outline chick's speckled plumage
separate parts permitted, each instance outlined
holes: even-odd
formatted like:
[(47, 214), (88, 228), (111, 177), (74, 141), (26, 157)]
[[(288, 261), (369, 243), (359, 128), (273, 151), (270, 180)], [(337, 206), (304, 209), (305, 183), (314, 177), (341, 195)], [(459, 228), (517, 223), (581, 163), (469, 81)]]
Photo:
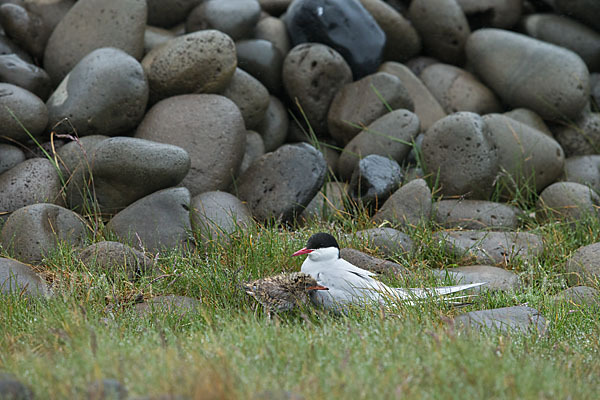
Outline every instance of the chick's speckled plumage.
[(309, 275), (299, 272), (285, 273), (256, 280), (245, 284), (244, 287), (245, 291), (268, 309), (272, 311), (288, 311), (292, 309), (296, 306), (306, 304), (309, 300), (309, 293), (314, 290), (326, 290), (326, 288), (318, 284), (316, 280)]

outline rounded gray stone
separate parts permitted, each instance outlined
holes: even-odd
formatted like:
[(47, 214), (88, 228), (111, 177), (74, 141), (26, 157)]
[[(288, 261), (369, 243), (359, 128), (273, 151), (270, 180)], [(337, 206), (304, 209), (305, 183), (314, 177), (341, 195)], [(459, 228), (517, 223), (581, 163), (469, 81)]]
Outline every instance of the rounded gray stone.
[(350, 248), (342, 248), (340, 251), (340, 258), (341, 258), (360, 268), (377, 273), (383, 274), (384, 273), (390, 273), (394, 275), (403, 275), (408, 274), (407, 268), (399, 264), (389, 261), (374, 257), (360, 251)]
[(530, 36), (568, 49), (579, 55), (587, 65), (590, 71), (596, 71), (600, 70), (600, 34), (587, 26), (577, 21), (562, 15), (546, 14), (531, 14), (524, 18), (523, 23), (525, 33)]
[(458, 4), (461, 8), (470, 22), (472, 21), (472, 26), (482, 26), (507, 29), (514, 27), (521, 17), (523, 6), (523, 0), (457, 0)]
[(530, 108), (545, 119), (576, 118), (588, 101), (589, 93), (589, 73), (585, 64), (576, 54), (566, 49), (519, 34), (499, 29), (479, 29), (470, 36), (466, 45), (467, 57), (475, 72), (502, 100), (513, 108), (520, 107)]
[(233, 195), (229, 193), (217, 191), (201, 193), (191, 199), (191, 221), (193, 229), (198, 232), (199, 236), (204, 242), (215, 241), (219, 242), (222, 240), (227, 241), (230, 235), (240, 229), (245, 229), (253, 224), (252, 216), (246, 205)]
[(385, 62), (379, 67), (379, 72), (386, 72), (395, 76), (401, 80), (408, 92), (414, 103), (414, 113), (418, 116), (422, 131), (429, 129), (433, 123), (446, 116), (446, 113), (440, 104), (437, 100), (419, 78), (405, 65), (395, 62)]
[(344, 85), (336, 94), (329, 108), (327, 120), (330, 135), (341, 145), (345, 145), (361, 131), (361, 126), (367, 126), (383, 115), (389, 112), (388, 106), (393, 110), (400, 109), (414, 110), (414, 104), (408, 92), (400, 80), (396, 76), (383, 72), (378, 72), (351, 83)]
[(306, 117), (311, 127), (317, 134), (322, 135), (327, 134), (327, 114), (331, 103), (338, 90), (352, 81), (352, 71), (342, 56), (336, 51), (328, 46), (318, 43), (304, 43), (296, 46), (288, 53), (284, 60), (282, 74), (284, 87), (292, 105), (302, 123)]
[(386, 36), (386, 45), (384, 49), (384, 58), (387, 60), (400, 61), (405, 61), (418, 54), (421, 50), (421, 39), (412, 23), (390, 5), (381, 0), (359, 0), (365, 8), (373, 17), (377, 23), (384, 32)]
[(424, 135), (422, 146), (422, 156), (425, 169), (438, 181), (440, 188), (440, 194), (451, 196), (465, 196), (473, 198), (486, 199), (492, 192), (499, 165), (499, 153), (492, 134), (484, 120), (477, 114), (465, 112), (460, 112), (446, 117), (436, 122)]
[(278, 98), (274, 96), (270, 96), (270, 101), (263, 119), (256, 128), (256, 131), (262, 136), (265, 148), (265, 151), (274, 151), (285, 142), (288, 133), (289, 121), (288, 113), (286, 108)]
[(199, 4), (203, 0), (147, 0), (148, 10), (147, 24), (161, 27), (168, 28), (184, 21), (187, 16), (192, 9)]
[(246, 147), (242, 163), (240, 167), (239, 174), (241, 174), (247, 170), (253, 162), (265, 154), (265, 149), (263, 140), (261, 135), (256, 132), (252, 131), (248, 131), (246, 137)]
[(474, 311), (459, 315), (454, 318), (454, 326), (459, 329), (464, 330), (472, 330), (479, 331), (486, 330), (505, 333), (510, 333), (515, 331), (525, 333), (535, 333), (542, 336), (546, 335), (547, 325), (547, 321), (543, 315), (537, 310), (530, 307), (522, 306), (509, 307), (485, 310)]
[(516, 229), (519, 225), (519, 217), (523, 212), (513, 206), (507, 204), (480, 200), (452, 200), (441, 200), (435, 203), (433, 207), (435, 221), (445, 228), (480, 229)]
[(566, 289), (553, 297), (556, 302), (565, 302), (570, 305), (587, 306), (594, 305), (596, 306), (600, 304), (600, 292), (596, 289), (591, 287), (585, 286), (575, 286)]
[(253, 37), (256, 39), (262, 39), (270, 42), (284, 55), (289, 53), (291, 44), (285, 24), (281, 19), (270, 16), (263, 16), (256, 25), (253, 32)]
[(553, 0), (552, 4), (557, 11), (563, 14), (571, 15), (573, 17), (585, 23), (597, 31), (600, 31), (600, 3), (594, 0)]
[(8, 38), (4, 35), (0, 35), (0, 54), (3, 55), (11, 54), (15, 54), (24, 61), (28, 63), (32, 63), (34, 62), (31, 56)]
[(445, 271), (450, 274), (457, 284), (467, 284), (472, 283), (485, 282), (485, 285), (473, 288), (473, 291), (477, 293), (481, 291), (516, 291), (522, 286), (518, 275), (511, 271), (501, 268), (485, 265), (472, 265), (470, 266), (465, 266), (452, 268)]
[(408, 15), (417, 30), (422, 41), (424, 50), (430, 55), (444, 62), (455, 64), (461, 64), (464, 59), (464, 49), (465, 43), (471, 32), (468, 22), (462, 10), (455, 0), (413, 0), (410, 5)]
[(52, 202), (61, 204), (62, 200), (60, 196), (61, 182), (59, 175), (54, 165), (49, 160), (41, 158), (33, 158), (22, 162), (0, 175), (0, 215), (5, 218), (8, 214), (22, 207), (42, 202)]
[(78, 168), (82, 168), (88, 170), (90, 169), (93, 161), (93, 153), (98, 144), (110, 137), (102, 135), (91, 135), (82, 137), (67, 143), (63, 146), (57, 149), (57, 157), (59, 161), (59, 166), (64, 177), (68, 177), (77, 172)]
[(538, 220), (543, 221), (551, 217), (573, 221), (578, 221), (587, 218), (596, 218), (600, 215), (599, 211), (600, 207), (600, 197), (589, 187), (579, 183), (573, 182), (556, 182), (545, 188), (541, 193), (537, 203), (537, 207), (540, 211), (536, 214)]
[[(5, 294), (14, 293), (18, 294), (22, 293), (28, 296), (39, 296), (48, 297), (50, 293), (46, 283), (38, 274), (33, 271), (31, 267), (16, 260), (0, 257), (0, 293)], [(0, 387), (2, 386), (2, 376), (0, 373)], [(0, 388), (0, 397), (4, 395)]]
[(446, 113), (450, 114), (455, 112), (466, 111), (480, 114), (484, 114), (503, 111), (502, 105), (493, 92), (476, 78), (473, 74), (460, 68), (446, 64), (437, 63), (425, 68), (421, 73), (420, 78), (429, 90), (435, 97), (441, 105)]
[(578, 156), (567, 158), (565, 161), (563, 180), (580, 183), (588, 186), (597, 192), (600, 192), (600, 155), (589, 155), (585, 156)]
[(51, 92), (52, 86), (50, 79), (46, 71), (33, 64), (27, 62), (23, 60), (15, 54), (0, 55), (0, 81), (20, 87), (34, 94), (43, 100), (47, 99)]
[(589, 245), (578, 248), (569, 258), (566, 263), (565, 267), (567, 274), (568, 281), (571, 286), (582, 285), (588, 285), (595, 286), (600, 278), (600, 243), (594, 243)]
[(147, 6), (145, 0), (81, 0), (76, 2), (55, 28), (47, 43), (44, 55), (44, 67), (52, 79), (56, 83), (60, 82), (79, 61), (93, 50), (104, 47), (114, 47), (122, 50), (138, 60), (142, 58), (144, 47), (144, 34), (147, 15)]
[(39, 137), (43, 132), (48, 122), (48, 111), (43, 101), (31, 92), (14, 85), (6, 83), (0, 83), (0, 136), (4, 136), (24, 143), (30, 139), (29, 133), (35, 137)]
[(547, 186), (557, 180), (562, 175), (564, 164), (564, 152), (558, 142), (551, 137), (527, 125), (500, 114), (489, 114), (482, 117), (492, 135), (498, 151), (498, 162), (501, 170), (511, 176), (506, 181), (506, 186), (514, 188), (515, 183), (520, 186), (527, 186), (534, 187), (538, 193)]
[(348, 185), (344, 183), (334, 181), (332, 182), (327, 182), (315, 196), (306, 207), (300, 216), (305, 220), (326, 218), (335, 215), (342, 216), (346, 204), (350, 200), (348, 192)]
[(12, 168), (25, 160), (25, 155), (23, 151), (18, 147), (7, 144), (0, 143), (0, 175), (6, 171)]
[(380, 252), (386, 257), (390, 256), (401, 255), (413, 252), (414, 244), (408, 235), (393, 228), (384, 227), (382, 228), (375, 228), (357, 231), (355, 235), (357, 239), (366, 241), (371, 248)]
[(377, 155), (369, 155), (359, 161), (353, 173), (350, 183), (350, 194), (353, 199), (359, 200), (365, 204), (371, 203), (382, 204), (401, 184), (403, 177), (402, 170), (397, 162), (388, 158)]
[(378, 224), (388, 220), (393, 224), (408, 225), (415, 226), (423, 222), (429, 221), (432, 209), (432, 193), (424, 179), (415, 179), (404, 185), (394, 192), (373, 217), (373, 221)]
[(150, 98), (152, 103), (168, 97), (191, 93), (215, 93), (224, 89), (228, 84), (236, 69), (237, 63), (235, 45), (231, 38), (221, 32), (214, 30), (205, 30), (177, 37), (154, 49), (147, 54), (141, 62), (148, 79), (150, 87)]
[(81, 262), (93, 271), (106, 275), (111, 278), (120, 272), (125, 272), (130, 280), (132, 280), (139, 276), (151, 273), (155, 270), (155, 264), (154, 260), (148, 257), (143, 253), (119, 242), (107, 241), (102, 241), (91, 245), (81, 250), (77, 256)]
[(254, 217), (263, 221), (272, 218), (290, 221), (304, 209), (323, 185), (326, 174), (326, 163), (321, 153), (313, 147), (307, 144), (298, 144), (296, 145), (285, 145), (273, 152), (266, 154), (252, 164), (248, 170), (240, 176), (236, 184), (239, 199), (246, 202)]
[(147, 26), (144, 33), (144, 55), (148, 54), (151, 50), (163, 44), (176, 37), (174, 33), (168, 30), (159, 27)]
[(352, 175), (361, 158), (374, 154), (392, 159), (399, 163), (404, 161), (411, 149), (412, 142), (419, 132), (420, 126), (418, 117), (410, 111), (403, 109), (398, 109), (383, 115), (370, 124), (350, 141), (344, 148), (342, 153), (339, 158), (337, 165), (337, 171), (342, 179), (349, 180)]
[(53, 204), (39, 203), (20, 208), (12, 213), (3, 226), (0, 235), (0, 240), (3, 247), (13, 254), (17, 260), (27, 263), (40, 263), (46, 256), (50, 256), (59, 249), (60, 243), (65, 242), (73, 246), (79, 246), (84, 240), (87, 233), (86, 226), (81, 217), (74, 212)]
[(46, 43), (53, 29), (47, 26), (42, 18), (34, 13), (30, 13), (26, 8), (26, 4), (22, 7), (17, 4), (5, 3), (0, 6), (0, 23), (6, 35), (35, 58), (40, 60), (43, 55)]
[(57, 133), (72, 133), (73, 128), (78, 136), (95, 135), (116, 136), (127, 133), (134, 129), (143, 118), (148, 100), (149, 88), (143, 69), (137, 60), (121, 50), (113, 48), (101, 48), (93, 51), (81, 59), (56, 89), (47, 102), (50, 127), (54, 126), (65, 118), (69, 119), (70, 123), (57, 126)]
[(182, 250), (188, 246), (191, 231), (190, 216), (189, 212), (191, 199), (190, 192), (185, 188), (170, 188), (153, 193), (135, 202), (115, 215), (106, 226), (107, 231), (115, 234), (122, 241), (136, 248), (142, 245), (144, 250), (154, 253), (165, 250), (176, 249)]
[(239, 40), (249, 36), (260, 17), (261, 11), (260, 5), (257, 0), (204, 0), (196, 7), (191, 11), (187, 18), (186, 25), (186, 32), (191, 32), (209, 29), (216, 29), (228, 35), (234, 40)]
[(281, 92), (282, 83), (281, 78), (284, 55), (274, 44), (266, 40), (256, 39), (239, 40), (236, 44), (237, 58), (239, 67), (243, 69), (250, 74), (263, 83), (270, 93), (277, 94)]
[[(104, 213), (114, 213), (143, 197), (159, 190), (175, 186), (181, 182), (187, 174), (190, 168), (190, 159), (188, 153), (180, 147), (137, 138), (123, 137), (117, 137), (100, 141), (94, 148), (89, 166), (85, 161), (75, 168), (77, 172), (72, 175), (67, 185), (67, 201), (71, 209), (81, 209), (95, 201), (100, 211)], [(93, 181), (94, 186), (88, 185)]]
[(139, 138), (176, 145), (186, 150), (191, 158), (191, 169), (182, 184), (194, 195), (207, 191), (227, 189), (240, 166), (244, 155), (246, 139), (246, 132), (243, 119), (238, 107), (230, 100), (222, 96), (207, 94), (196, 94), (171, 97), (158, 103), (147, 112), (135, 135)]
[(549, 136), (553, 138), (553, 135), (547, 124), (544, 121), (538, 114), (531, 110), (524, 108), (517, 108), (510, 111), (504, 113), (505, 116), (528, 125)]
[(542, 253), (544, 246), (542, 240), (538, 235), (526, 232), (500, 232), (473, 230), (465, 230), (461, 231), (444, 231), (436, 232), (433, 236), (443, 244), (447, 253), (457, 257), (473, 259), (475, 262), (485, 264), (510, 264), (515, 259), (531, 260)]
[(553, 128), (553, 132), (556, 139), (562, 147), (567, 157), (596, 154), (600, 153), (600, 113), (596, 112), (590, 112), (584, 111), (578, 118), (565, 125), (558, 125)]
[(255, 129), (264, 118), (270, 103), (270, 98), (269, 93), (265, 87), (256, 79), (241, 69), (237, 68), (228, 85), (220, 94), (230, 99), (237, 105), (241, 112), (247, 129)]

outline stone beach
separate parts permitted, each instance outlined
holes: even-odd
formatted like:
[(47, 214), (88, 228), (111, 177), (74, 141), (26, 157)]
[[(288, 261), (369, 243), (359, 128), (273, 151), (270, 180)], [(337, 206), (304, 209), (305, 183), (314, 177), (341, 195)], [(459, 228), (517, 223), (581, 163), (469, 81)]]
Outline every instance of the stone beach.
[[(590, 215), (597, 217), (600, 204), (600, 9), (586, 0), (543, 2), (490, 1), (492, 19), (477, 19), (473, 2), (453, 0), (414, 0), (398, 8), (399, 1), (359, 0), (31, 0), (0, 4), (0, 247), (12, 258), (0, 258), (1, 293), (24, 290), (28, 296), (52, 296), (52, 291), (27, 263), (43, 269), (44, 258), (65, 241), (76, 247), (78, 255), (103, 273), (125, 269), (131, 279), (153, 272), (153, 256), (166, 249), (192, 250), (220, 237), (226, 244), (234, 233), (254, 225), (273, 222), (293, 227), (310, 218), (327, 218), (365, 206), (374, 226), (356, 236), (373, 244), (382, 258), (421, 250), (402, 230), (425, 223), (436, 224), (435, 238), (447, 254), (469, 260), (468, 265), (446, 271), (457, 281), (490, 280), (490, 290), (517, 291), (522, 284), (510, 268), (514, 258), (529, 259), (541, 253), (547, 244), (520, 223), (524, 212), (515, 205), (514, 194), (530, 189), (537, 196), (538, 222), (559, 218), (568, 223)], [(456, 326), (545, 331), (545, 318), (535, 309), (518, 307), (474, 312), (457, 317)], [(600, 242), (578, 249), (565, 265), (572, 296), (593, 296), (586, 286), (600, 280)], [(404, 266), (350, 250), (345, 254), (378, 272), (406, 273)], [(88, 241), (94, 215), (100, 216), (112, 238), (93, 244)], [(195, 299), (157, 300), (152, 307), (194, 309)], [(137, 306), (141, 314), (151, 305)]]

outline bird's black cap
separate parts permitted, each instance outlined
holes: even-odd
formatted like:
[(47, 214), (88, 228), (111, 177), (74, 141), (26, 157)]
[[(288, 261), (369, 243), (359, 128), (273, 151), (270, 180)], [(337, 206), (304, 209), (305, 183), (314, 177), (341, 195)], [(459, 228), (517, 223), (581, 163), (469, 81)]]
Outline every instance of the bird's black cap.
[(308, 241), (306, 247), (308, 249), (314, 250), (322, 248), (334, 247), (339, 249), (339, 246), (335, 238), (331, 235), (323, 232), (319, 232), (311, 236)]

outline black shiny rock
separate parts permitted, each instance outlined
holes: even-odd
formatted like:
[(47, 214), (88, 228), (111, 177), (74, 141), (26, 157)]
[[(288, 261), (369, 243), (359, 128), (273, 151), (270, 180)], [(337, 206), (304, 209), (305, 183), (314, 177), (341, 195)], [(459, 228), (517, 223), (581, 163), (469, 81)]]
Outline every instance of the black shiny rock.
[(386, 41), (386, 35), (367, 10), (356, 0), (296, 0), (289, 6), (285, 21), (293, 46), (307, 42), (315, 42), (325, 44), (339, 52), (346, 60), (351, 67), (355, 80), (375, 72), (381, 62)]

